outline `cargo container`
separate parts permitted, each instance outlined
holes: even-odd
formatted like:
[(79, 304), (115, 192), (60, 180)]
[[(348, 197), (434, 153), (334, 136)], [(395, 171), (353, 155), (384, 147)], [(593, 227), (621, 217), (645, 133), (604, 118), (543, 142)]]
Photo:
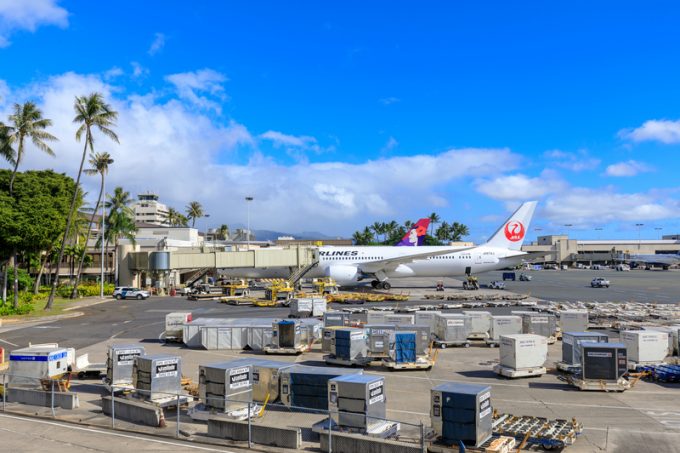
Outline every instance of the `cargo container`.
[(385, 317), (388, 315), (392, 315), (395, 313), (391, 311), (368, 311), (366, 314), (366, 324), (385, 324)]
[(208, 408), (213, 408), (223, 412), (239, 411), (247, 407), (253, 400), (252, 364), (244, 363), (240, 360), (227, 362), (222, 362), (199, 366), (199, 397)]
[(579, 376), (583, 381), (596, 381), (606, 383), (616, 383), (628, 370), (628, 363), (625, 343), (600, 343), (584, 342), (579, 345), (582, 349), (581, 356), (582, 364)]
[(609, 342), (609, 338), (606, 334), (594, 332), (563, 332), (562, 337), (562, 362), (569, 366), (576, 367), (580, 367), (581, 363), (581, 349), (580, 344), (584, 342), (605, 343)]
[(418, 344), (418, 333), (414, 331), (394, 331), (390, 337), (390, 345), (389, 358), (397, 364), (406, 363), (415, 363), (418, 356), (417, 352)]
[(669, 342), (668, 351), (668, 355), (678, 355), (679, 346), (678, 339), (678, 331), (680, 330), (680, 326), (644, 326), (643, 329), (647, 331), (655, 331), (667, 333)]
[(327, 354), (331, 353), (332, 343), (334, 336), (334, 332), (335, 330), (344, 328), (344, 326), (333, 326), (331, 327), (324, 327), (322, 333), (322, 352), (327, 353)]
[(469, 342), (468, 338), (471, 327), (471, 317), (460, 314), (443, 314), (437, 316), (436, 321), (435, 335), (436, 337), (435, 343), (443, 347), (450, 345), (462, 345), (469, 346)]
[(280, 320), (272, 323), (273, 332), (271, 345), (275, 348), (285, 349), (288, 348), (299, 348), (302, 344), (302, 329), (300, 323), (292, 320)]
[(337, 311), (325, 312), (324, 317), (323, 323), (324, 327), (341, 326), (348, 326), (350, 323), (350, 313), (346, 312)]
[(435, 328), (437, 314), (438, 316), (442, 313), (439, 311), (435, 311), (431, 310), (423, 311), (422, 310), (415, 313), (415, 318), (414, 323), (417, 325), (426, 325), (430, 327), (431, 332), (434, 332)]
[(501, 335), (509, 335), (522, 333), (522, 318), (519, 316), (492, 316), (490, 324), (489, 337), (486, 341), (489, 345), (494, 346), (499, 344)]
[(164, 337), (166, 340), (177, 341), (182, 341), (184, 324), (191, 322), (193, 316), (191, 312), (173, 312), (167, 314), (165, 318), (165, 328)]
[(416, 356), (425, 356), (428, 352), (432, 341), (431, 336), (431, 331), (429, 325), (396, 325), (396, 331), (411, 331), (416, 333)]
[(250, 328), (249, 326), (212, 326), (205, 326), (200, 330), (201, 344), (206, 350), (243, 350), (248, 344), (248, 335)]
[(469, 316), (471, 320), (470, 327), (470, 331), (468, 334), (468, 338), (474, 339), (487, 338), (491, 327), (491, 313), (487, 311), (481, 311), (471, 310), (469, 311), (463, 311), (462, 314)]
[(181, 357), (159, 354), (157, 355), (150, 355), (138, 356), (134, 358), (133, 373), (133, 385), (135, 389), (139, 391), (139, 396), (144, 399), (154, 401), (166, 399), (172, 399), (181, 391)]
[(109, 347), (107, 358), (107, 382), (111, 385), (132, 385), (134, 359), (138, 356), (144, 355), (145, 349), (143, 346), (135, 344), (116, 344)]
[(362, 374), (363, 370), (337, 368), (333, 367), (318, 367), (299, 365), (294, 365), (284, 369), (280, 372), (280, 398), (282, 403), (288, 406), (313, 409), (328, 410), (328, 381), (333, 378), (344, 375), (353, 374)]
[(367, 337), (367, 348), (369, 357), (381, 358), (385, 358), (389, 357), (390, 343), (390, 337), (392, 333), (396, 331), (396, 326), (392, 324), (372, 324), (364, 326)]
[(347, 327), (337, 329), (333, 331), (333, 339), (331, 345), (331, 355), (336, 358), (350, 362), (367, 358), (367, 342), (366, 335), (363, 329)]
[(342, 428), (356, 429), (365, 432), (369, 432), (383, 424), (386, 417), (386, 401), (384, 377), (372, 375), (358, 375), (346, 375), (333, 378), (328, 381), (328, 405), (332, 420)]
[(406, 325), (410, 325), (414, 324), (415, 318), (415, 314), (398, 314), (386, 314), (384, 320), (384, 324)]
[(586, 332), (588, 328), (589, 320), (588, 310), (564, 310), (559, 313), (559, 324), (561, 332)]
[(493, 411), (491, 404), (491, 387), (486, 385), (468, 384), (450, 382), (439, 385), (431, 390), (431, 407), (430, 411), (432, 427), (443, 444), (458, 446), (460, 441), (467, 446), (476, 447), (480, 446), (492, 436)]
[(668, 354), (669, 336), (667, 332), (644, 330), (638, 331), (625, 331), (620, 333), (621, 342), (626, 345), (628, 361), (634, 364), (650, 364), (661, 363)]
[(500, 362), (501, 366), (515, 370), (519, 370), (543, 367), (546, 360), (548, 351), (547, 338), (543, 336), (532, 334), (514, 334), (501, 336), (500, 343)]
[(552, 337), (554, 338), (556, 334), (556, 319), (554, 315), (535, 312), (519, 311), (512, 311), (512, 315), (517, 315), (522, 317), (523, 327), (522, 333), (529, 334), (535, 334), (544, 336), (549, 338)]
[(61, 348), (52, 346), (32, 346), (32, 347), (17, 349), (11, 352), (9, 358), (9, 382), (13, 385), (29, 386), (31, 387), (40, 385), (40, 379), (46, 379), (59, 378), (68, 373), (68, 352), (65, 348)]
[(290, 313), (289, 317), (294, 318), (317, 317), (321, 317), (326, 312), (327, 302), (325, 298), (296, 298), (291, 300), (289, 307), (290, 309)]

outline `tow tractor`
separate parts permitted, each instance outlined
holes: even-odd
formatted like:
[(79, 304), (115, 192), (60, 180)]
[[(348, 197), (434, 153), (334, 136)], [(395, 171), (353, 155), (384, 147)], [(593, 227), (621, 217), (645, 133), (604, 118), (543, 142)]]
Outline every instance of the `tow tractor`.
[(466, 290), (479, 290), (480, 288), (479, 283), (477, 277), (472, 276), (468, 275), (466, 281), (463, 282), (463, 289)]

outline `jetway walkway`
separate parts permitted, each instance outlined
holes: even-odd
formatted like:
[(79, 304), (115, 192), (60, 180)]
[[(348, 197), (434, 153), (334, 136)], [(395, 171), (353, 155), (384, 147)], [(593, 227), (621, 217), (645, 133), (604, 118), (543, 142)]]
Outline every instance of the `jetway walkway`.
[(235, 251), (231, 252), (205, 250), (200, 252), (192, 251), (172, 251), (130, 252), (127, 256), (127, 267), (132, 272), (140, 272), (147, 271), (154, 272), (208, 269), (259, 268), (282, 267), (300, 270), (300, 273), (304, 274), (303, 269), (309, 270), (319, 262), (318, 248), (309, 246), (295, 246), (286, 248), (266, 248), (243, 251)]

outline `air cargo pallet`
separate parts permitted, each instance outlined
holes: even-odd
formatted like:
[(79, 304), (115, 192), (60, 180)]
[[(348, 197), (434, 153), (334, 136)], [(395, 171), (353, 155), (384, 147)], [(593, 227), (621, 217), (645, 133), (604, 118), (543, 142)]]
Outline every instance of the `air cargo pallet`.
[(568, 373), (573, 374), (577, 373), (581, 369), (580, 365), (569, 364), (565, 362), (561, 361), (562, 362), (556, 362), (555, 364), (558, 370)]
[(448, 341), (434, 340), (433, 343), (434, 347), (442, 349), (445, 349), (450, 346), (459, 347), (463, 347), (468, 348), (471, 344), (469, 340), (459, 341)]
[(263, 350), (266, 354), (285, 355), (295, 355), (310, 351), (310, 346), (306, 345), (302, 345), (294, 348), (277, 348), (266, 346)]
[(540, 376), (547, 373), (546, 367), (535, 367), (527, 369), (522, 369), (518, 370), (502, 366), (499, 364), (494, 366), (493, 371), (497, 374), (513, 379), (515, 378), (534, 377)]
[(583, 425), (575, 419), (569, 420), (560, 419), (552, 420), (540, 417), (528, 416), (516, 416), (509, 414), (496, 415), (493, 422), (493, 434), (497, 435), (513, 437), (524, 447), (535, 445), (547, 450), (554, 449), (562, 449), (574, 443), (576, 439), (581, 433), (583, 429)]
[(391, 360), (382, 359), (382, 366), (389, 369), (390, 371), (401, 370), (430, 370), (434, 364), (433, 360), (428, 359), (418, 358), (416, 362), (404, 363), (398, 363)]
[(241, 306), (251, 306), (255, 304), (255, 299), (248, 297), (226, 297), (220, 298), (220, 302), (225, 303), (230, 305)]
[(609, 382), (590, 380), (585, 380), (573, 377), (572, 377), (567, 381), (572, 385), (583, 391), (593, 391), (616, 392), (622, 392), (631, 388), (631, 384), (628, 380), (621, 378), (616, 382)]
[[(170, 396), (154, 400), (146, 399), (139, 395), (131, 394), (126, 396), (128, 399), (151, 405), (165, 409), (172, 408), (176, 408), (178, 404), (178, 396)], [(190, 399), (193, 400), (193, 398), (188, 395), (179, 395), (179, 403), (180, 407), (185, 405), (189, 403)]]
[(335, 365), (349, 367), (357, 367), (369, 366), (373, 362), (382, 360), (368, 357), (353, 361), (353, 360), (342, 359), (331, 355), (324, 355), (323, 359), (325, 363), (331, 365)]
[(250, 403), (250, 413), (247, 407), (239, 410), (228, 412), (218, 412), (218, 409), (210, 408), (203, 403), (199, 403), (188, 410), (187, 413), (192, 420), (199, 421), (206, 421), (210, 418), (214, 418), (216, 417), (239, 421), (261, 417), (262, 413), (262, 406), (254, 403)]
[(136, 388), (131, 384), (119, 384), (111, 385), (107, 378), (102, 378), (102, 382), (110, 394), (113, 386), (114, 393), (124, 393), (133, 392)]
[(481, 444), (477, 447), (465, 446), (449, 446), (436, 443), (431, 443), (427, 448), (428, 453), (458, 453), (462, 452), (477, 453), (513, 453), (517, 442), (514, 438), (505, 436), (493, 436)]
[(312, 432), (319, 434), (327, 433), (330, 424), (333, 432), (337, 432), (355, 434), (359, 434), (384, 439), (393, 438), (397, 436), (401, 427), (399, 423), (382, 420), (369, 430), (359, 429), (360, 428), (340, 426), (331, 419), (327, 418), (315, 423), (312, 427)]

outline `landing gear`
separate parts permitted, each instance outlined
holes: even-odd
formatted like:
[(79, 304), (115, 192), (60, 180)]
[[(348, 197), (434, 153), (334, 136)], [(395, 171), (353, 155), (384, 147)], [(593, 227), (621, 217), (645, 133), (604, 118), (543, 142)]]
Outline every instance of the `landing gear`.
[(382, 283), (377, 280), (373, 280), (371, 283), (371, 286), (375, 289), (377, 289), (381, 284)]
[(382, 289), (386, 290), (390, 290), (391, 288), (391, 284), (389, 282), (385, 281), (381, 283), (381, 285)]

